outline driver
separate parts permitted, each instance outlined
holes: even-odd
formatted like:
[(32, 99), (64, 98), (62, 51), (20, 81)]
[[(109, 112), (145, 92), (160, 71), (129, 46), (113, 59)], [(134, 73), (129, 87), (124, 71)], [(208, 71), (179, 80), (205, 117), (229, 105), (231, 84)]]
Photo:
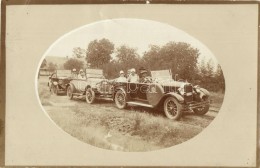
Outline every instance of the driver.
[(138, 69), (140, 70), (139, 77), (140, 75), (139, 82), (142, 83), (151, 83), (152, 81), (151, 77), (148, 75), (148, 71), (146, 69), (142, 68)]

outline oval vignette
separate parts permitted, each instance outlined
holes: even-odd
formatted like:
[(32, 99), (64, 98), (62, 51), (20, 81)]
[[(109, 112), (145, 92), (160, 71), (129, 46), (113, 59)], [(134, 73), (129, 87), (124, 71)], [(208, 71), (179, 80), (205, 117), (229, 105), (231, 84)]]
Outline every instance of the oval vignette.
[[(180, 144), (194, 137), (206, 128), (216, 117), (224, 100), (225, 86), (224, 76), (221, 67), (213, 53), (202, 43), (185, 32), (174, 27), (166, 24), (149, 20), (133, 19), (124, 18), (101, 21), (85, 25), (62, 36), (50, 46), (43, 56), (39, 64), (36, 75), (36, 90), (41, 107), (48, 117), (60, 128), (72, 136), (81, 141), (100, 148), (128, 152), (142, 152), (163, 149)], [(131, 84), (123, 80), (135, 81), (134, 69), (139, 79)], [(136, 92), (130, 90), (125, 88), (138, 88)], [(121, 93), (114, 93), (116, 89), (121, 89)], [(120, 81), (122, 85), (117, 86)]]

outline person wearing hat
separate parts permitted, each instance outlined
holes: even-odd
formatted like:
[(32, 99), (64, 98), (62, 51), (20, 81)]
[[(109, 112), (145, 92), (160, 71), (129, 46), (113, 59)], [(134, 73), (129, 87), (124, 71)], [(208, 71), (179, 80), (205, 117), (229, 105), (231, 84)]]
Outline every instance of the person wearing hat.
[(72, 78), (77, 78), (77, 73), (75, 67), (72, 71)]
[(138, 75), (137, 75), (135, 70), (133, 67), (131, 70), (131, 74), (130, 72), (128, 79), (126, 80), (131, 83), (138, 83), (139, 79)]
[(116, 80), (116, 82), (127, 82), (127, 80), (124, 74), (124, 72), (122, 69), (119, 74), (119, 76)]
[(83, 70), (84, 69), (80, 69), (78, 76), (78, 79), (86, 79), (85, 74)]
[(138, 70), (140, 71), (139, 74), (139, 82), (142, 83), (151, 83), (152, 81), (151, 77), (148, 75), (148, 71), (144, 68), (142, 67)]

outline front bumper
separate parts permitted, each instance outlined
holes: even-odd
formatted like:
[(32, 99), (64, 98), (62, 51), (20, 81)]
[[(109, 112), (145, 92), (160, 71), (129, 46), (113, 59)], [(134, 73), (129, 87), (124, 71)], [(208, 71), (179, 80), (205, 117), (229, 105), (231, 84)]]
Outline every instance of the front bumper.
[(187, 107), (193, 109), (194, 108), (198, 108), (206, 106), (210, 104), (210, 102), (208, 99), (207, 101), (199, 102), (192, 102), (187, 105)]

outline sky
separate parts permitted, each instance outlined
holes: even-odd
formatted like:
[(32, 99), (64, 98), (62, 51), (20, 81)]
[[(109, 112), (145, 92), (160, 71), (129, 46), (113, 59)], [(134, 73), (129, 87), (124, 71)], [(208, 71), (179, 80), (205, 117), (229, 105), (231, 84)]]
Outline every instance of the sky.
[(149, 20), (135, 19), (113, 19), (101, 21), (86, 25), (71, 31), (59, 38), (49, 49), (49, 52), (45, 55), (50, 56), (59, 56), (61, 57), (72, 56), (72, 50), (76, 47), (80, 47), (86, 49), (89, 43), (94, 40), (97, 39), (107, 38), (108, 39), (115, 44), (115, 48), (116, 48), (122, 45), (126, 45), (130, 47), (136, 48), (139, 55), (142, 56), (144, 52), (149, 50), (149, 45), (157, 45), (162, 46), (170, 41), (181, 42), (186, 42), (190, 44), (194, 47), (199, 49), (201, 54), (200, 59), (204, 58), (207, 59), (212, 58), (215, 63), (216, 59), (210, 50), (206, 46), (190, 35), (185, 32), (167, 24), (159, 22)]

